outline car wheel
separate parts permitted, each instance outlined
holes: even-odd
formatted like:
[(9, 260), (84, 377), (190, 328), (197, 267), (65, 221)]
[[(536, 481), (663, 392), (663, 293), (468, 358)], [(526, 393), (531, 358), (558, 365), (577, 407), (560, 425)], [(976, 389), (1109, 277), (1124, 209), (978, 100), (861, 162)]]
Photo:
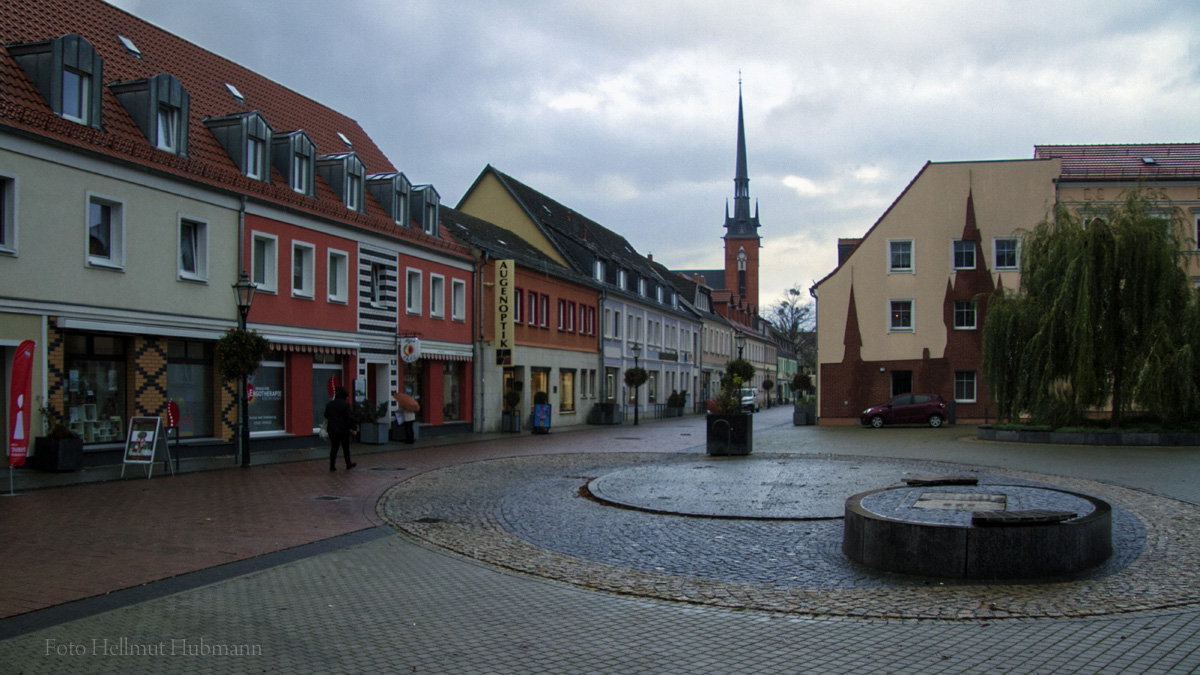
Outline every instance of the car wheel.
[(936, 414), (930, 416), (929, 420), (929, 425), (934, 428), (938, 428), (942, 426), (943, 420), (941, 416)]
[(878, 415), (876, 415), (871, 418), (870, 423), (872, 427), (877, 429), (882, 427), (884, 425), (884, 421), (882, 417)]

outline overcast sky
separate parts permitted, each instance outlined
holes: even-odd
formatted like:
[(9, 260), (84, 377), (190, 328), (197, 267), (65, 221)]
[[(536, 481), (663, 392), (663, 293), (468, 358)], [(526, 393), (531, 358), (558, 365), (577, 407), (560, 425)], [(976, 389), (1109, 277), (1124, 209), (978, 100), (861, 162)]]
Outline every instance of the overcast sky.
[(1200, 2), (1118, 0), (923, 1), (781, 0), (759, 1), (609, 0), (602, 2), (487, 0), (111, 0), (114, 4), (356, 119), (394, 164), (416, 183), (432, 182), (452, 207), (488, 163), (626, 237), (641, 252), (672, 268), (721, 268), (724, 207), (733, 194), (739, 70), (743, 83), (751, 199), (759, 203), (763, 241), (761, 281), (764, 308), (797, 283), (806, 289), (836, 265), (836, 238), (862, 236), (927, 161), (1029, 158), (1035, 144), (1200, 142), (1200, 36)]

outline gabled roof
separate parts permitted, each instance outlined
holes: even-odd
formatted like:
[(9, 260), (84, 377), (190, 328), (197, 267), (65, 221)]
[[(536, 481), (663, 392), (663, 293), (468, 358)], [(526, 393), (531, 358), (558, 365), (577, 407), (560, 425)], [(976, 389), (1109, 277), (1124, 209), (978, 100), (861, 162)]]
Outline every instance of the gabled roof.
[[(526, 215), (546, 236), (560, 253), (570, 262), (577, 273), (591, 277), (593, 262), (598, 259), (613, 263), (651, 281), (669, 287), (666, 281), (661, 278), (648, 259), (638, 253), (624, 237), (489, 165), (476, 180), (476, 185), (490, 172), (519, 205)], [(627, 296), (640, 302), (657, 304), (653, 298), (638, 296), (636, 292), (624, 291), (607, 285), (605, 290)], [(666, 312), (685, 312), (685, 310), (672, 308), (668, 302), (659, 306)]]
[[(423, 246), (464, 254), (459, 245), (395, 225), (374, 199), (368, 197), (366, 214), (351, 213), (323, 179), (316, 178), (316, 199), (295, 193), (273, 168), (270, 183), (246, 178), (202, 120), (258, 111), (277, 134), (304, 129), (317, 146), (317, 154), (356, 152), (370, 174), (397, 170), (356, 121), (267, 78), (99, 0), (0, 0), (0, 45), (38, 43), (73, 33), (85, 38), (103, 59), (102, 129), (93, 129), (56, 116), (27, 74), (6, 48), (0, 51), (0, 129), (33, 136), (147, 170), (257, 198), (288, 208), (379, 231)], [(165, 72), (178, 79), (190, 97), (187, 157), (154, 149), (107, 84), (151, 78)], [(119, 38), (124, 37), (137, 46), (141, 57), (132, 55)], [(244, 103), (235, 98), (227, 83), (242, 94)]]
[(723, 289), (725, 284), (725, 269), (690, 269), (688, 270), (674, 270), (678, 274), (687, 275), (688, 279), (697, 274), (701, 279), (701, 282), (713, 289)]
[(484, 251), (493, 258), (502, 259), (513, 259), (519, 266), (544, 272), (585, 285), (593, 285), (587, 277), (561, 265), (515, 233), (486, 221), (457, 210), (444, 207), (441, 210), (441, 223), (451, 236), (464, 243)]
[(1179, 144), (1121, 144), (1099, 145), (1035, 145), (1035, 159), (1061, 158), (1061, 179), (1066, 180), (1082, 180), (1193, 179), (1200, 178), (1200, 143), (1183, 143)]

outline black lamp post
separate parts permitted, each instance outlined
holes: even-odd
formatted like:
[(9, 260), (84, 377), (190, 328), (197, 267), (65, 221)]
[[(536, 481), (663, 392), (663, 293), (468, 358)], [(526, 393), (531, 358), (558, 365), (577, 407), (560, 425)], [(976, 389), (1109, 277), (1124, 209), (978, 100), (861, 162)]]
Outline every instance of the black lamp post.
[[(239, 442), (242, 467), (247, 469), (250, 465), (249, 421), (248, 400), (248, 380), (247, 373), (243, 372), (241, 377), (239, 398), (240, 416)], [(242, 269), (238, 282), (233, 285), (239, 316), (238, 330), (245, 331), (248, 315), (256, 288), (255, 284), (251, 281), (246, 271)]]
[[(640, 386), (635, 387), (635, 419), (634, 424), (639, 425), (639, 418)], [(638, 361), (642, 348), (640, 343), (635, 343), (631, 348), (635, 361), (635, 368), (638, 368)]]
[(746, 336), (742, 331), (738, 331), (735, 338), (735, 342), (737, 347), (738, 353), (738, 360), (742, 359), (743, 355), (743, 351), (747, 340)]

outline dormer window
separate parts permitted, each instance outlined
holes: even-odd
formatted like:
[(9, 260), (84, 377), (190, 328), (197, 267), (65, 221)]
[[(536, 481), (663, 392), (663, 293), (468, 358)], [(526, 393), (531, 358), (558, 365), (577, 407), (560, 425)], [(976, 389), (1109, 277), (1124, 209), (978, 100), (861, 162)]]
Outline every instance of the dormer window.
[(109, 87), (146, 138), (158, 149), (175, 154), (187, 155), (187, 126), (190, 98), (178, 79), (168, 74), (160, 74), (151, 78), (110, 84)]
[(62, 118), (99, 129), (101, 125), (101, 89), (103, 60), (86, 39), (74, 34), (70, 34), (44, 42), (8, 46), (8, 51), (24, 69), (52, 110)]
[(390, 173), (373, 174), (366, 177), (367, 189), (383, 207), (397, 224), (402, 227), (410, 227), (412, 220), (410, 209), (412, 186), (403, 173), (394, 172)]
[(325, 179), (348, 208), (357, 212), (364, 212), (364, 180), (365, 168), (361, 160), (355, 152), (350, 152), (319, 156), (316, 161), (316, 169)]
[(626, 287), (626, 272), (623, 268), (617, 271), (617, 287), (625, 291)]
[(638, 295), (645, 297), (647, 292), (646, 285), (646, 279), (639, 277), (637, 283)]
[(605, 264), (603, 260), (598, 259), (594, 261), (594, 269), (593, 271), (595, 280), (603, 282), (605, 279)]
[(663, 290), (663, 286), (656, 286), (656, 299), (660, 304), (663, 303), (663, 297), (664, 299)]
[(266, 150), (271, 144), (273, 130), (260, 112), (253, 112), (230, 115), (218, 118), (206, 118), (204, 122), (239, 168), (247, 177), (258, 180), (269, 181), (271, 172)]
[(272, 152), (271, 163), (285, 178), (294, 192), (314, 197), (314, 184), (313, 177), (316, 145), (304, 130), (298, 130), (285, 134), (273, 134), (271, 144)]
[(425, 185), (413, 189), (413, 198), (412, 212), (413, 218), (424, 232), (432, 236), (438, 236), (438, 224), (440, 197), (432, 185)]

